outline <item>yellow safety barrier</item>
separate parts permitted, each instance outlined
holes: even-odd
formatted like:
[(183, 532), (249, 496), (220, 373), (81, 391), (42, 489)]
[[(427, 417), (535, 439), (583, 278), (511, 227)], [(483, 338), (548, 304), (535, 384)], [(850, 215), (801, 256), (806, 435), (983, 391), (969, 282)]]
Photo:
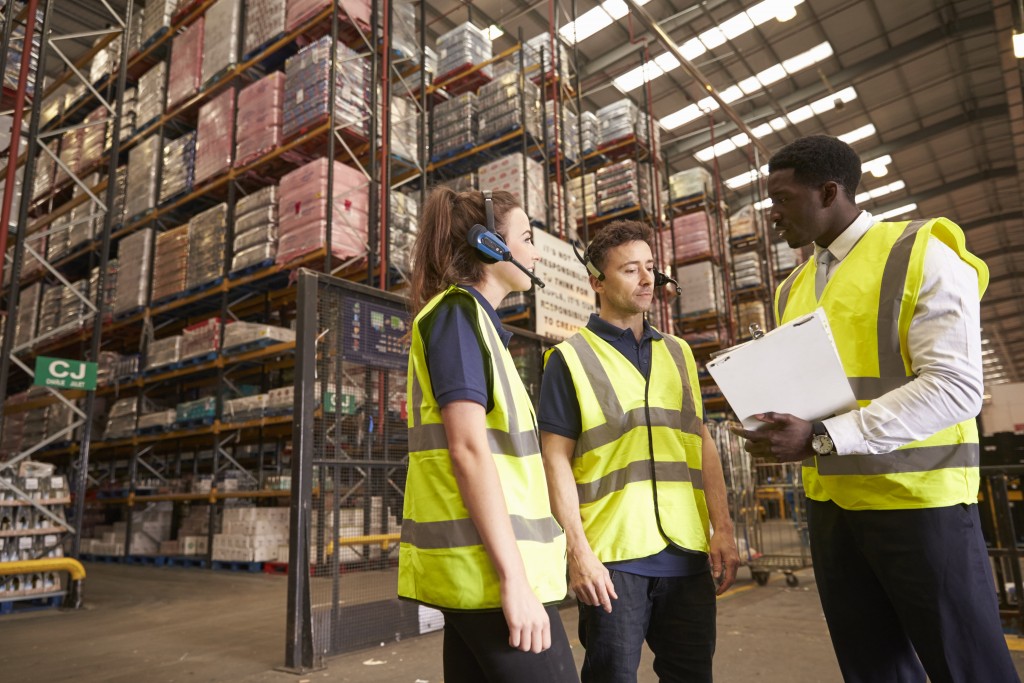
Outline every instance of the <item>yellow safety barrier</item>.
[[(379, 534), (338, 538), (338, 546), (373, 545), (380, 545), (381, 549), (386, 552), (390, 545), (400, 542), (400, 534)], [(334, 550), (334, 542), (329, 542), (326, 548), (326, 555), (329, 556), (333, 554)]]
[(86, 576), (85, 568), (77, 559), (64, 557), (66, 558), (48, 558), (0, 563), (0, 575), (28, 574), (38, 572), (66, 571), (72, 580), (71, 585), (64, 599), (63, 607), (76, 609), (81, 607), (82, 595), (82, 582)]

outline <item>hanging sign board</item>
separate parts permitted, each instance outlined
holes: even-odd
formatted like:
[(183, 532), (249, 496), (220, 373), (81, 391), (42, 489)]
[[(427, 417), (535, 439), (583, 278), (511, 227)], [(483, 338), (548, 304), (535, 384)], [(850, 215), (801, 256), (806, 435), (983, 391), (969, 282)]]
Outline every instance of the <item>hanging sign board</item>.
[(579, 263), (569, 243), (539, 229), (534, 229), (534, 243), (541, 256), (541, 262), (536, 265), (535, 273), (545, 284), (545, 288), (535, 288), (536, 318), (536, 333), (561, 340), (569, 337), (588, 322), (591, 313), (596, 312), (595, 294), (591, 288), (583, 265)]
[(36, 360), (34, 384), (53, 388), (95, 390), (97, 382), (97, 364), (92, 362), (38, 356)]

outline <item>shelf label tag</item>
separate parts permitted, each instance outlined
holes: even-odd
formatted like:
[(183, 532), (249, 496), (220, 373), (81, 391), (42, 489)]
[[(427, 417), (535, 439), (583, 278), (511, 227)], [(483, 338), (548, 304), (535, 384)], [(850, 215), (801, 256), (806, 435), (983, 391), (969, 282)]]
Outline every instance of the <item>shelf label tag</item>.
[(34, 384), (53, 388), (95, 390), (97, 382), (97, 364), (92, 362), (38, 356), (36, 360)]

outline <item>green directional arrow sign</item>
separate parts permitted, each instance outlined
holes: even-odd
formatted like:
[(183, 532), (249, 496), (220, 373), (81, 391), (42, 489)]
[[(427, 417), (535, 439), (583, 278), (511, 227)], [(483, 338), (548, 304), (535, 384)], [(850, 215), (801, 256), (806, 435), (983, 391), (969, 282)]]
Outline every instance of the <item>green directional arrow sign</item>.
[(34, 384), (53, 388), (95, 390), (97, 383), (97, 363), (40, 356), (36, 358)]

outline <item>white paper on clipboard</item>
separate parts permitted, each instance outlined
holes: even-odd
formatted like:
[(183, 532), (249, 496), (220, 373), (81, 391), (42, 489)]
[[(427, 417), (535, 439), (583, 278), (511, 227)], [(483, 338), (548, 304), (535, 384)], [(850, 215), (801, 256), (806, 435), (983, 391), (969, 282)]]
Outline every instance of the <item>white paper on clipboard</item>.
[(765, 425), (753, 415), (771, 411), (788, 413), (812, 422), (859, 407), (844, 371), (823, 309), (818, 310), (773, 330), (762, 337), (725, 351), (707, 364), (707, 369), (746, 429), (756, 429)]

